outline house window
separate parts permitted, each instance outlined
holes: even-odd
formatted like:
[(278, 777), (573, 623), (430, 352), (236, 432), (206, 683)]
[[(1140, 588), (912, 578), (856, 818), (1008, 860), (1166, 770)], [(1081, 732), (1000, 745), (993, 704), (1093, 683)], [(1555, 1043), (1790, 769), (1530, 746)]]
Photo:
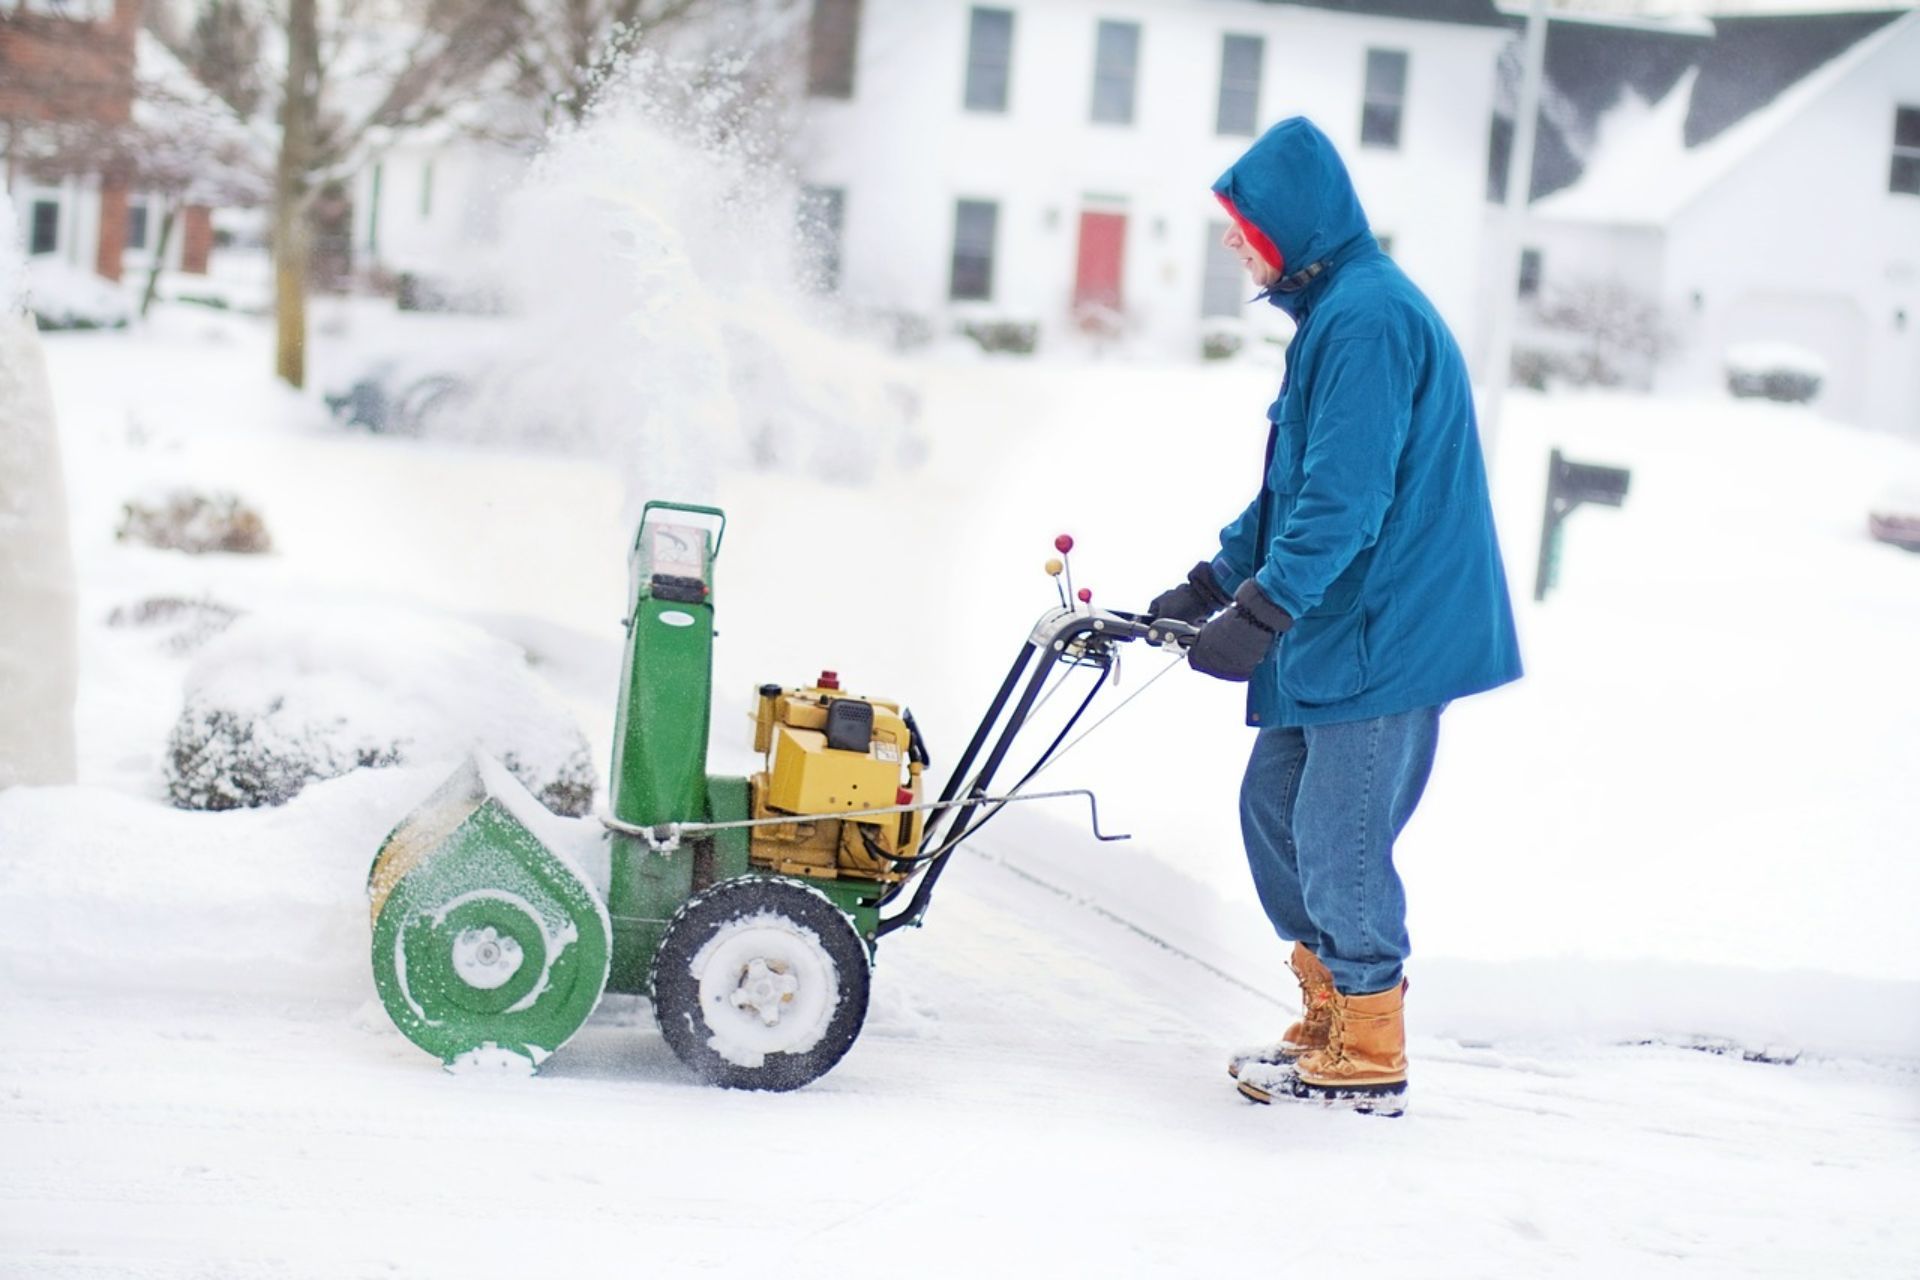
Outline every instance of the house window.
[(1238, 256), (1222, 242), (1229, 226), (1224, 220), (1208, 223), (1204, 263), (1202, 309), (1202, 318), (1239, 316), (1251, 288)]
[(1541, 291), (1543, 271), (1543, 258), (1540, 250), (1525, 247), (1521, 254), (1517, 296), (1522, 299), (1537, 298)]
[(809, 38), (808, 91), (812, 96), (848, 99), (853, 96), (853, 83), (861, 5), (859, 0), (815, 0), (811, 17)]
[(1131, 124), (1134, 116), (1136, 77), (1141, 27), (1136, 23), (1102, 21), (1098, 24), (1092, 119), (1095, 123)]
[(1920, 107), (1896, 107), (1894, 148), (1890, 178), (1890, 192), (1920, 195)]
[(146, 250), (148, 239), (148, 206), (144, 203), (130, 203), (127, 212), (127, 221), (126, 248), (134, 250)]
[(957, 202), (950, 284), (950, 298), (954, 300), (986, 300), (991, 298), (997, 225), (998, 206), (997, 202), (962, 199)]
[(1369, 49), (1366, 55), (1366, 73), (1361, 130), (1361, 145), (1395, 149), (1399, 147), (1408, 62), (1408, 55), (1401, 51)]
[(971, 111), (1004, 113), (1007, 109), (1014, 14), (1011, 10), (975, 7), (971, 11), (965, 98), (965, 108)]
[(1223, 37), (1216, 129), (1217, 134), (1251, 136), (1256, 132), (1264, 46), (1263, 38), (1255, 36), (1227, 35)]
[(845, 194), (842, 188), (807, 186), (802, 189), (800, 205), (800, 228), (802, 241), (809, 247), (815, 272), (816, 285), (822, 292), (835, 292), (839, 287), (841, 264), (841, 247)]
[(59, 205), (56, 200), (37, 200), (32, 204), (29, 252), (35, 255), (54, 253), (58, 246)]
[(420, 192), (420, 215), (423, 221), (431, 217), (433, 186), (433, 162), (429, 160), (423, 164)]

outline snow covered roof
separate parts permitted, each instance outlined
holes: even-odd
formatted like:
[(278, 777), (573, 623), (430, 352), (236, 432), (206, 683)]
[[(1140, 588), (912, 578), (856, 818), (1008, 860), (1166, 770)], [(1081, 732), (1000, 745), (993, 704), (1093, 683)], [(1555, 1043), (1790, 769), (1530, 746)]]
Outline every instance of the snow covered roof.
[[(1660, 227), (1764, 144), (1774, 132), (1903, 33), (1920, 29), (1920, 11), (1883, 16), (1869, 33), (1756, 105), (1739, 112), (1737, 105), (1760, 97), (1752, 84), (1739, 92), (1714, 88), (1744, 67), (1753, 79), (1763, 79), (1766, 62), (1738, 56), (1746, 40), (1734, 41), (1735, 57), (1702, 59), (1655, 99), (1629, 90), (1598, 124), (1590, 161), (1575, 183), (1533, 205), (1543, 218)], [(1754, 19), (1774, 24), (1783, 19)]]

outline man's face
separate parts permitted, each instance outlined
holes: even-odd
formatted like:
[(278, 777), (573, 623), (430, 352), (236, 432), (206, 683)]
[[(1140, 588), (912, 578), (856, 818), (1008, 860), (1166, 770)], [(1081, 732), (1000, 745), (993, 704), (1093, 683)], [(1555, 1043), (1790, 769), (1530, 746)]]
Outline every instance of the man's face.
[(1255, 285), (1263, 289), (1270, 287), (1278, 280), (1278, 273), (1248, 242), (1237, 224), (1230, 222), (1222, 240), (1223, 245), (1233, 252), (1241, 262)]

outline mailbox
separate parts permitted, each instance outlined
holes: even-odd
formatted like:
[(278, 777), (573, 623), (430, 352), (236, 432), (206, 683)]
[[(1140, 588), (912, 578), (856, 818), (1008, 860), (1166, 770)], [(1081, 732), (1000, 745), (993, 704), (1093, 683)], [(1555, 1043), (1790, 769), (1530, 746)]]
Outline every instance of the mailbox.
[(1569, 462), (1556, 447), (1551, 454), (1534, 594), (1535, 601), (1543, 601), (1549, 589), (1557, 583), (1563, 536), (1563, 522), (1574, 509), (1585, 502), (1616, 507), (1622, 506), (1629, 488), (1630, 471), (1624, 468)]

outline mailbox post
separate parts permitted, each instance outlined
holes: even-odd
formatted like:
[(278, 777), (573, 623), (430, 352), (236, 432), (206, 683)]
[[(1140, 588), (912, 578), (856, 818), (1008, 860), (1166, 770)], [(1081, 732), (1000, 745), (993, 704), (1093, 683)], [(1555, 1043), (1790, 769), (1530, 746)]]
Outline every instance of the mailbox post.
[(1556, 585), (1562, 547), (1563, 523), (1571, 511), (1583, 503), (1592, 503), (1616, 507), (1622, 506), (1629, 487), (1630, 473), (1627, 469), (1568, 462), (1556, 447), (1551, 454), (1534, 592), (1535, 602), (1543, 601), (1550, 588)]

